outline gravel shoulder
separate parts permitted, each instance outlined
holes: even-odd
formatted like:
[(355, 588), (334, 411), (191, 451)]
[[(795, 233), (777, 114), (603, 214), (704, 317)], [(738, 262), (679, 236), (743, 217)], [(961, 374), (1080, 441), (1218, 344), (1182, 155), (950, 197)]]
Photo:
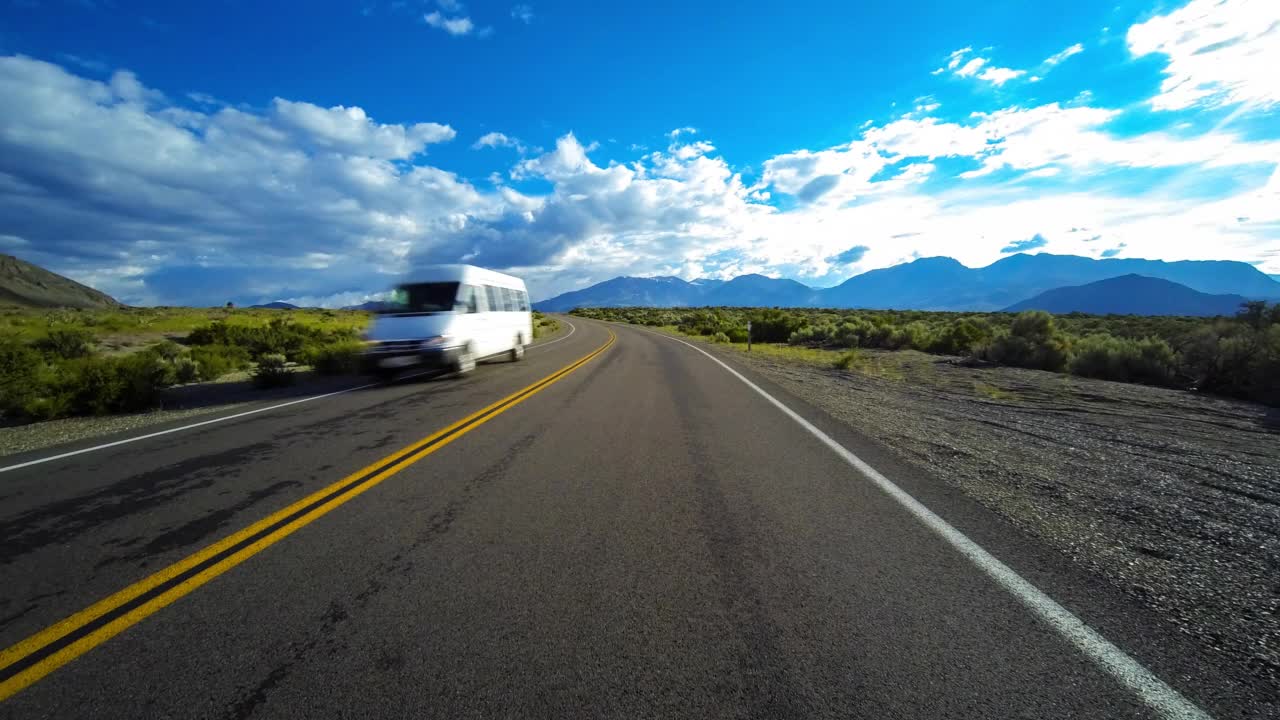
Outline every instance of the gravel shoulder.
[(768, 348), (748, 354), (738, 347), (704, 344), (755, 370), (844, 423), (894, 449), (901, 457), (948, 483), (1167, 618), (1214, 653), (1247, 668), (1267, 696), (1280, 696), (1280, 410), (1255, 404), (1147, 386), (1092, 380), (1018, 368), (969, 366), (960, 360), (914, 352), (864, 351), (855, 370), (835, 370), (830, 364), (839, 353)]

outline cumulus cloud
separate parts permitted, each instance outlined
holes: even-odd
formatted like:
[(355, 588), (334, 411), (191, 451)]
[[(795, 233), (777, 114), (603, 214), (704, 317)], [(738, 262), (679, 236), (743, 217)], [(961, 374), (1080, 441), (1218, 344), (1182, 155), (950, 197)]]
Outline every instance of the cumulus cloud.
[(990, 67), (978, 75), (978, 78), (991, 83), (997, 86), (1001, 86), (1011, 80), (1026, 74), (1024, 70), (1017, 70), (1008, 68)]
[(424, 15), (423, 19), (429, 26), (440, 29), (453, 36), (461, 36), (471, 34), (475, 27), (470, 17), (464, 16), (447, 17), (439, 11), (433, 11)]
[[(34, 260), (104, 284), (103, 289), (134, 302), (211, 302), (193, 278), (218, 278), (204, 292), (278, 298), (290, 292), (385, 285), (382, 275), (399, 271), (413, 241), (447, 225), (454, 212), (500, 212), (502, 198), (485, 197), (453, 174), (426, 166), (403, 167), (390, 161), (411, 157), (427, 143), (450, 138), (454, 132), (441, 124), (386, 125), (373, 122), (358, 108), (331, 108), (279, 100), (260, 115), (231, 108), (174, 115), (169, 106), (149, 107), (137, 101), (157, 94), (131, 82), (101, 82), (77, 77), (54, 65), (22, 57), (0, 58), (0, 218), (6, 218), (0, 232), (27, 239)], [(317, 251), (346, 260), (321, 269), (313, 262)]]
[(1152, 106), (1160, 110), (1177, 110), (1199, 105), (1247, 104), (1266, 108), (1280, 103), (1280, 74), (1274, 70), (1280, 66), (1280, 3), (1248, 0), (1193, 0), (1181, 8), (1130, 27), (1126, 37), (1129, 50), (1136, 57), (1162, 53), (1168, 58), (1160, 93), (1151, 100)]
[(500, 132), (489, 132), (478, 139), (472, 146), (473, 149), (508, 147), (513, 148), (521, 153), (525, 153), (525, 147), (518, 139), (510, 137)]
[[(929, 96), (914, 99), (911, 112), (884, 123), (867, 122), (849, 141), (826, 148), (801, 148), (764, 159), (748, 184), (711, 141), (689, 126), (671, 130), (661, 150), (634, 146), (619, 163), (603, 148), (562, 130), (551, 151), (526, 148), (515, 138), (495, 131), (480, 136), (471, 147), (516, 147), (515, 166), (499, 166), (498, 180), (481, 188), (434, 163), (425, 150), (456, 135), (444, 122), (382, 123), (358, 106), (326, 107), (279, 97), (262, 109), (173, 102), (127, 71), (94, 80), (27, 57), (0, 58), (0, 245), (134, 302), (253, 302), (286, 298), (331, 305), (375, 294), (417, 263), (472, 262), (522, 273), (537, 298), (623, 273), (722, 277), (763, 271), (820, 283), (840, 281), (851, 272), (927, 255), (950, 255), (970, 265), (986, 264), (1038, 237), (1053, 237), (1053, 250), (1098, 256), (1100, 247), (1123, 248), (1127, 257), (1260, 259), (1280, 238), (1280, 139), (1235, 132), (1231, 126), (1119, 134), (1111, 130), (1125, 110), (1094, 106), (1093, 98), (992, 108), (947, 120), (931, 117), (938, 103)], [(976, 80), (997, 68), (965, 47), (943, 60), (943, 71), (954, 74), (981, 60), (966, 76)], [(510, 164), (505, 152), (471, 156)], [(1220, 190), (1207, 199), (1202, 187), (1212, 180)]]
[(326, 109), (309, 103), (291, 101), (275, 98), (272, 109), (278, 125), (292, 131), (307, 143), (314, 143), (317, 147), (342, 153), (392, 159), (408, 158), (423, 151), (427, 145), (452, 140), (456, 134), (450, 126), (434, 123), (419, 123), (411, 126), (378, 124), (368, 117), (362, 108), (337, 106)]
[(532, 7), (526, 4), (519, 4), (512, 7), (511, 12), (511, 17), (523, 23), (528, 24), (532, 22), (534, 15)]

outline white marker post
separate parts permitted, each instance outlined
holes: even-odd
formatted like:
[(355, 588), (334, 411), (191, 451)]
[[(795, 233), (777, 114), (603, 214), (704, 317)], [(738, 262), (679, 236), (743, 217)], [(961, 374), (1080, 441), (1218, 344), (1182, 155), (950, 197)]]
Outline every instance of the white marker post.
[(751, 329), (752, 325), (750, 320), (748, 320), (746, 325), (747, 333), (747, 351), (750, 352), (752, 339), (751, 336)]

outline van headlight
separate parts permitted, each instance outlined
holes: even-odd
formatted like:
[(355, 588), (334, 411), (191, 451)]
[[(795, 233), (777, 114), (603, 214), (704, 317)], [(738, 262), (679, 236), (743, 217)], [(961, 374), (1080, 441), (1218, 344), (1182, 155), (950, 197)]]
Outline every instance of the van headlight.
[(421, 349), (435, 349), (454, 346), (455, 342), (455, 338), (451, 336), (444, 335), (428, 338), (420, 343)]

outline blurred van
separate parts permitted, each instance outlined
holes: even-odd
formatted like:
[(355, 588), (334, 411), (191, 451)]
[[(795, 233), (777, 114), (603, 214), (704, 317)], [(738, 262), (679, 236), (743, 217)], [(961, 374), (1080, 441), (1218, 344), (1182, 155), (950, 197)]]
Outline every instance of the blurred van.
[(500, 358), (519, 361), (533, 336), (530, 302), (524, 281), (516, 277), (469, 265), (440, 265), (415, 270), (411, 281), (400, 284), (393, 290), (391, 299), (382, 306), (365, 336), (366, 346), (362, 361), (365, 372), (388, 379), (406, 370), (438, 369), (463, 374), (470, 372), (479, 361)]

